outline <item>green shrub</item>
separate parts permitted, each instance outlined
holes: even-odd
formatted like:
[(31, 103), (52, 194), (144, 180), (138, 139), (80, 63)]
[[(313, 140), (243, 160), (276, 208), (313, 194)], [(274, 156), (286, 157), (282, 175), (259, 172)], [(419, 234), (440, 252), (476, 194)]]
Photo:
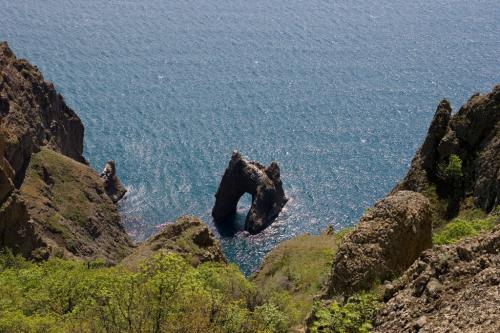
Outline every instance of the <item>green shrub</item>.
[(117, 332), (143, 333), (166, 332), (200, 332), (233, 333), (282, 332), (286, 330), (287, 316), (272, 304), (251, 304), (255, 294), (255, 286), (244, 277), (234, 265), (204, 264), (194, 268), (183, 258), (175, 254), (159, 254), (145, 261), (139, 272), (132, 272), (120, 267), (104, 267), (99, 260), (88, 263), (77, 261), (54, 259), (35, 264), (6, 251), (0, 255), (0, 332)]
[(461, 218), (457, 218), (450, 222), (440, 229), (435, 232), (433, 236), (433, 244), (440, 245), (452, 244), (453, 243), (467, 237), (471, 237), (475, 236), (484, 230), (488, 230), (492, 228), (495, 224), (495, 217), (491, 216), (483, 219), (472, 219), (470, 220)]
[(315, 305), (314, 314), (315, 319), (310, 326), (310, 331), (314, 333), (318, 332), (333, 333), (363, 333), (370, 332), (372, 328), (372, 320), (380, 304), (376, 293), (369, 293), (363, 292), (350, 297), (344, 305), (339, 304), (337, 301), (333, 301), (329, 306), (322, 306), (318, 304)]
[(451, 154), (449, 158), (448, 166), (446, 167), (445, 172), (446, 176), (451, 179), (457, 179), (463, 177), (462, 166), (462, 161), (458, 155), (452, 154)]

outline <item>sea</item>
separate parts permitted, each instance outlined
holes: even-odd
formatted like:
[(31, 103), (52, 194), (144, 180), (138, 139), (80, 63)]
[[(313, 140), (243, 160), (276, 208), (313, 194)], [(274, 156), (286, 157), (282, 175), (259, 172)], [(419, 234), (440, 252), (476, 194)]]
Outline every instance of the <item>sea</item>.
[[(105, 0), (0, 0), (0, 40), (6, 40), (16, 54), (37, 65), (47, 80), (53, 81), (69, 106), (75, 110), (85, 124), (85, 158), (99, 171), (110, 158), (116, 161), (118, 174), (129, 192), (119, 206), (126, 229), (139, 242), (182, 215), (195, 215), (202, 219), (219, 238), (228, 260), (237, 264), (246, 275), (255, 271), (268, 251), (281, 242), (303, 233), (317, 234), (330, 224), (337, 230), (354, 225), (366, 208), (384, 196), (407, 172), (411, 159), (424, 137), (437, 105), (441, 99), (448, 98), (455, 111), (475, 92), (486, 92), (500, 82), (500, 2), (496, 0)], [(251, 159), (266, 164), (276, 160), (281, 168), (282, 179), (289, 201), (276, 221), (261, 234), (250, 236), (242, 230), (251, 201), (250, 195), (243, 196), (239, 203), (233, 233), (216, 228), (211, 217), (214, 195), (234, 149)]]

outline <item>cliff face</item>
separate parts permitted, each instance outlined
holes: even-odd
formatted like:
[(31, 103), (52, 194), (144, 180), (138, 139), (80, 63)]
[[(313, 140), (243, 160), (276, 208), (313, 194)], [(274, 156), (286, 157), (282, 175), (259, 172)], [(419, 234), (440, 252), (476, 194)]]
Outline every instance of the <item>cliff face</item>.
[[(335, 327), (340, 323), (327, 321), (326, 312), (335, 319), (341, 305), (350, 310), (348, 297), (366, 290), (379, 296), (384, 300), (374, 322), (376, 332), (496, 332), (500, 330), (498, 314), (500, 303), (498, 286), (500, 247), (498, 243), (498, 226), (494, 232), (486, 231), (500, 222), (498, 207), (500, 192), (500, 86), (496, 86), (490, 93), (473, 95), (455, 115), (446, 99), (439, 104), (424, 141), (413, 160), (408, 174), (386, 197), (367, 210), (356, 227), (343, 238), (334, 257), (331, 274), (325, 285), (320, 310), (315, 309), (308, 319), (309, 330), (316, 332), (319, 328)], [(432, 246), (433, 227), (439, 235), (443, 230), (455, 240), (482, 232), (477, 238), (465, 240), (454, 246)], [(387, 282), (382, 292), (377, 284)], [(371, 317), (366, 324), (371, 325)]]
[(0, 116), (2, 120), (1, 124), (5, 141), (5, 149), (4, 154), (14, 171), (14, 180), (18, 187), (22, 181), (32, 153), (38, 151), (41, 146), (46, 146), (79, 162), (86, 162), (82, 156), (84, 128), (78, 116), (65, 103), (62, 96), (56, 91), (53, 84), (44, 80), (39, 70), (23, 59), (17, 59), (6, 43), (0, 43)]
[[(500, 185), (500, 86), (496, 86), (491, 93), (483, 95), (475, 94), (454, 116), (448, 102), (444, 100), (439, 104), (423, 144), (417, 152), (407, 176), (391, 192), (388, 197), (378, 203), (363, 216), (360, 222), (339, 249), (333, 265), (332, 274), (328, 287), (328, 297), (337, 294), (348, 295), (356, 291), (370, 288), (371, 284), (377, 280), (384, 280), (401, 274), (419, 255), (424, 250), (431, 247), (432, 226), (442, 225), (450, 218), (456, 216), (461, 209), (481, 209), (489, 213), (499, 204)], [(430, 205), (425, 203), (429, 199)]]
[[(393, 192), (400, 190), (409, 190), (426, 193), (431, 188), (435, 188), (438, 196), (446, 200), (446, 218), (454, 217), (461, 208), (477, 207), (489, 213), (500, 201), (500, 86), (496, 86), (490, 93), (483, 95), (475, 94), (453, 116), (449, 103), (445, 100), (439, 104), (424, 142), (413, 159), (410, 170), (402, 182), (396, 186)], [(459, 160), (461, 165), (461, 172), (457, 175), (450, 174), (450, 163), (455, 166)]]
[(0, 44), (0, 247), (8, 247), (25, 256), (42, 259), (50, 256), (77, 257), (88, 259), (101, 258), (110, 263), (116, 262), (128, 254), (132, 245), (120, 222), (116, 207), (106, 193), (103, 180), (87, 164), (82, 155), (84, 129), (79, 117), (65, 104), (61, 95), (57, 93), (52, 83), (45, 81), (39, 70), (23, 59), (17, 59), (5, 42)]

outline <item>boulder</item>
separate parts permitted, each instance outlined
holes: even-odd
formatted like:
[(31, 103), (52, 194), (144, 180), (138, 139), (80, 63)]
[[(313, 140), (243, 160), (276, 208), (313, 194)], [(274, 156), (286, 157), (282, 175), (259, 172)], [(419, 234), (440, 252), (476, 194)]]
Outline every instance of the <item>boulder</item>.
[(416, 192), (406, 191), (399, 191), (376, 203), (373, 208), (367, 210), (354, 230), (345, 236), (335, 257), (331, 275), (327, 284), (328, 290), (325, 296), (329, 298), (336, 295), (349, 296), (358, 291), (370, 288), (374, 282), (388, 280), (399, 275), (412, 264), (422, 251), (432, 246), (432, 226), (430, 205), (428, 200), (422, 195)]
[(220, 243), (208, 228), (207, 225), (197, 218), (192, 216), (185, 216), (180, 218), (174, 223), (168, 223), (163, 226), (159, 232), (137, 246), (130, 255), (125, 258), (122, 262), (124, 266), (132, 270), (138, 269), (143, 261), (159, 252), (170, 252), (178, 254), (187, 259), (192, 265), (196, 266), (204, 262), (226, 262), (220, 247)]
[(248, 193), (252, 195), (252, 203), (245, 222), (245, 230), (252, 234), (256, 234), (269, 226), (279, 214), (287, 201), (283, 188), (278, 164), (274, 161), (267, 167), (257, 162), (245, 159), (239, 152), (235, 151), (223, 176), (215, 196), (216, 200), (212, 212), (212, 216), (217, 224), (225, 224), (232, 223), (237, 207), (238, 201), (244, 193)]

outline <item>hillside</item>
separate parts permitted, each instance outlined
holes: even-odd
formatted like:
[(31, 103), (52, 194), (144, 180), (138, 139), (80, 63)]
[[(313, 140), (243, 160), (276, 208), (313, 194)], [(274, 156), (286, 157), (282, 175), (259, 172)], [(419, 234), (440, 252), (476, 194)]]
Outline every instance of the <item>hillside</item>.
[[(305, 234), (284, 242), (267, 254), (259, 270), (247, 280), (234, 264), (227, 263), (217, 238), (202, 221), (192, 216), (184, 216), (161, 227), (155, 235), (138, 244), (133, 244), (122, 225), (116, 204), (126, 191), (118, 180), (114, 162), (109, 161), (102, 176), (91, 168), (82, 155), (84, 128), (76, 113), (66, 105), (63, 98), (36, 68), (23, 59), (17, 59), (6, 43), (0, 43), (0, 296), (0, 332), (265, 332), (500, 332), (500, 245), (499, 240), (500, 202), (500, 85), (485, 95), (475, 94), (454, 114), (446, 99), (440, 103), (421, 147), (416, 153), (406, 177), (386, 196), (367, 209), (354, 229), (335, 232), (331, 227), (318, 235)], [(285, 202), (277, 163), (267, 167), (252, 167), (253, 174), (269, 173), (278, 185), (279, 202)], [(239, 168), (223, 188), (229, 193), (238, 192)], [(226, 201), (232, 208), (234, 195)], [(268, 217), (275, 217), (278, 211), (272, 210)]]

